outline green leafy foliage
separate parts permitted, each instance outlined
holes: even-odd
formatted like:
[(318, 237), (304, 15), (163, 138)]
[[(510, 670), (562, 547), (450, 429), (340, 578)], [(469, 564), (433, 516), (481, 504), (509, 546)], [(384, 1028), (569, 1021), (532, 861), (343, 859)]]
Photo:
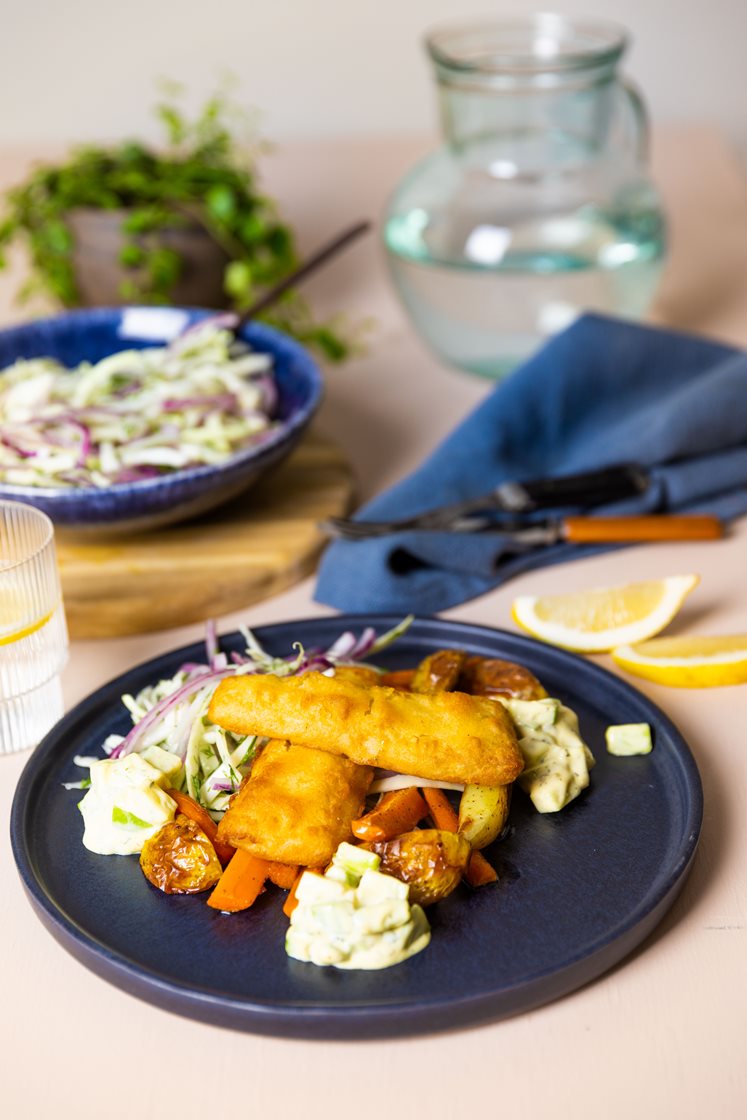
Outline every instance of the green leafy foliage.
[[(245, 143), (248, 121), (226, 95), (212, 96), (192, 120), (179, 107), (180, 88), (172, 84), (165, 99), (155, 107), (155, 114), (166, 136), (165, 146), (156, 150), (131, 139), (112, 147), (85, 146), (73, 150), (64, 164), (35, 168), (24, 182), (7, 192), (0, 227), (0, 269), (6, 266), (4, 249), (17, 241), (25, 242), (33, 271), (17, 295), (22, 302), (42, 292), (69, 308), (81, 305), (73, 261), (74, 239), (69, 216), (79, 209), (126, 210), (118, 259), (126, 274), (119, 291), (125, 302), (167, 303), (181, 272), (181, 259), (176, 251), (162, 242), (163, 232), (198, 223), (229, 257), (223, 281), (228, 305), (242, 311), (266, 290), (284, 278), (298, 263), (293, 232), (279, 217), (275, 203), (258, 191), (251, 147)], [(318, 324), (302, 297), (291, 291), (269, 312), (259, 317), (289, 332), (335, 361), (344, 360), (354, 346), (340, 321)]]

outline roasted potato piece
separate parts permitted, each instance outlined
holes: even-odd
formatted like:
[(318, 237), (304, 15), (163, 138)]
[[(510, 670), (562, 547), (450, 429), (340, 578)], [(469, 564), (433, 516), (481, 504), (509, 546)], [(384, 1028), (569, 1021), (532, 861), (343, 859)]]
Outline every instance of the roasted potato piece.
[(408, 883), (410, 890), (410, 902), (427, 906), (442, 900), (455, 889), (466, 869), (471, 855), (471, 846), (463, 834), (436, 829), (417, 829), (393, 839), (364, 845), (381, 857), (380, 870)]
[(147, 879), (156, 887), (168, 894), (191, 894), (208, 890), (215, 886), (222, 874), (222, 866), (208, 837), (198, 825), (183, 814), (178, 814), (175, 819), (163, 825), (160, 830), (145, 842), (140, 857), (140, 865)]
[(443, 691), (450, 691), (455, 688), (467, 656), (463, 650), (447, 649), (435, 652), (424, 659), (416, 669), (409, 689), (414, 692), (430, 694)]
[(525, 667), (505, 660), (472, 656), (467, 658), (460, 673), (456, 688), (475, 696), (503, 696), (526, 700), (538, 700), (546, 697), (547, 693), (537, 678)]
[(467, 838), (473, 848), (482, 849), (494, 841), (501, 833), (505, 827), (509, 811), (511, 790), (510, 786), (500, 786), (466, 785), (459, 804), (459, 832)]
[(459, 692), (442, 692), (426, 695), (377, 686), (368, 687), (310, 671), (294, 677), (279, 678), (271, 674), (251, 674), (228, 677), (219, 683), (209, 707), (209, 718), (222, 727), (245, 734), (253, 733), (345, 756), (361, 765), (377, 766), (420, 777), (462, 784), (502, 785), (517, 778), (524, 766), (512, 721), (503, 706), (488, 699)]

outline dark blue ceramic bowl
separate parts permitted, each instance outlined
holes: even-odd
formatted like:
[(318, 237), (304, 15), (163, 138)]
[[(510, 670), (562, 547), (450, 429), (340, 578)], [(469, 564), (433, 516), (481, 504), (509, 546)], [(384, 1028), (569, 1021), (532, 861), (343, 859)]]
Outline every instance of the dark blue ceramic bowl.
[[(262, 444), (242, 450), (220, 465), (190, 468), (138, 482), (114, 484), (105, 489), (62, 489), (19, 486), (0, 482), (0, 497), (26, 502), (46, 512), (55, 523), (79, 531), (116, 533), (138, 531), (185, 520), (222, 504), (246, 489), (293, 450), (321, 401), (322, 377), (313, 359), (300, 344), (280, 332), (259, 323), (251, 323), (239, 333), (254, 349), (272, 354), (279, 399), (273, 417), (281, 423)], [(164, 345), (193, 323), (214, 313), (195, 309), (143, 307), (81, 310), (0, 331), (0, 370), (21, 358), (51, 356), (70, 368), (85, 360), (95, 362), (119, 350)]]

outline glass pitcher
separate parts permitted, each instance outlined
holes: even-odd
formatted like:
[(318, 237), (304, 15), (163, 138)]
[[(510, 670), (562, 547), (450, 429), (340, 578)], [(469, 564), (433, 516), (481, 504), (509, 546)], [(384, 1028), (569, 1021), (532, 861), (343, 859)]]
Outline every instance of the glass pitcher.
[(545, 14), (436, 31), (425, 42), (437, 76), (445, 144), (411, 171), (393, 195), (386, 214), (384, 237), (393, 280), (418, 332), (446, 363), (489, 377), (501, 377), (546, 339), (589, 309), (636, 319), (648, 308), (660, 274), (664, 253), (664, 222), (659, 200), (646, 172), (647, 120), (640, 96), (618, 75), (618, 65), (628, 43), (625, 31), (612, 25)]

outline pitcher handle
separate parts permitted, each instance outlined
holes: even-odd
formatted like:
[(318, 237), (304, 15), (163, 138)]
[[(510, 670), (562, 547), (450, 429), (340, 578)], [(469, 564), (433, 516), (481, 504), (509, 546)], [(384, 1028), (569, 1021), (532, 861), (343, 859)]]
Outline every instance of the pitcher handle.
[(636, 85), (625, 77), (620, 84), (632, 117), (632, 121), (636, 154), (640, 162), (645, 165), (648, 161), (650, 149), (650, 124), (648, 111), (644, 101)]

